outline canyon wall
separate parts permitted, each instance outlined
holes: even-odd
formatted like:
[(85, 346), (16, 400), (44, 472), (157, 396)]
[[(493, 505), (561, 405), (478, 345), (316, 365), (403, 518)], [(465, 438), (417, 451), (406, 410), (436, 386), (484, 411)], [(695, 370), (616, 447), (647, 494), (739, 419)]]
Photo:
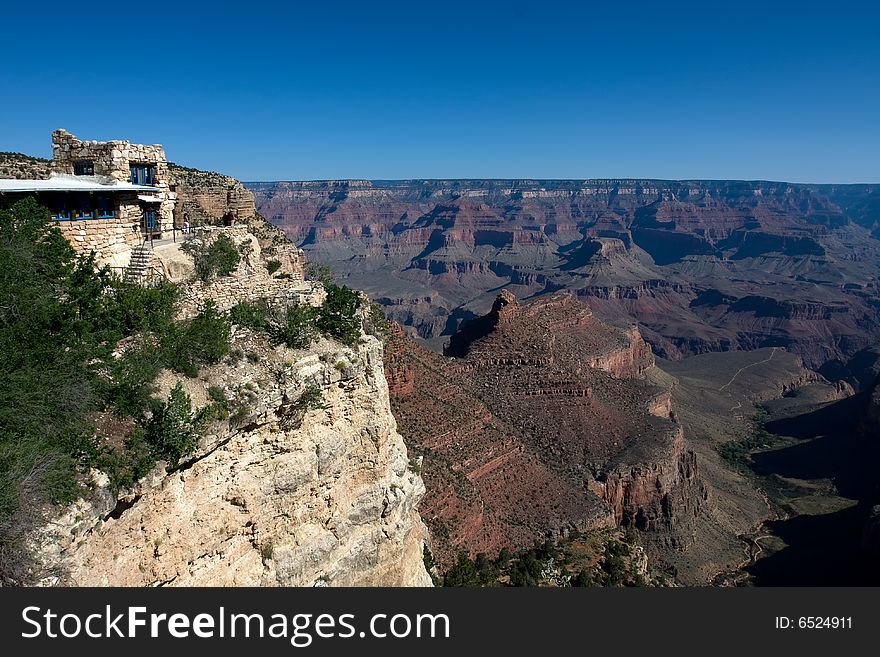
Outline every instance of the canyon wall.
[(398, 327), (389, 345), (387, 373), (395, 416), (411, 449), (424, 458), (422, 469), (429, 490), (421, 509), (431, 532), (433, 552), (441, 565), (449, 565), (461, 549), (495, 555), (503, 546), (511, 549), (531, 546), (535, 540), (563, 537), (570, 532), (618, 526), (658, 532), (690, 525), (708, 495), (698, 476), (695, 457), (685, 444), (682, 429), (672, 413), (670, 392), (637, 330), (618, 330), (599, 321), (586, 305), (567, 294), (556, 294), (521, 304), (510, 292), (501, 291), (488, 314), (464, 324), (447, 345), (445, 357), (422, 348)]
[(465, 321), (488, 312), (497, 290), (506, 287), (522, 298), (568, 288), (591, 305), (600, 318), (621, 326), (636, 322), (656, 353), (671, 360), (710, 351), (781, 346), (802, 356), (809, 367), (858, 385), (847, 361), (880, 338), (880, 242), (872, 234), (880, 220), (876, 186), (813, 186), (759, 181), (545, 180), (411, 180), (249, 183), (259, 212), (280, 227), (315, 260), (331, 265), (340, 280), (356, 281), (409, 331), (436, 347)]
[[(253, 398), (248, 410), (229, 421), (217, 423), (196, 454), (176, 469), (166, 471), (161, 467), (118, 500), (101, 488), (92, 502), (81, 501), (42, 532), (40, 553), (62, 573), (57, 583), (104, 586), (252, 586), (431, 585), (421, 557), (425, 535), (416, 507), (425, 490), (391, 416), (379, 341), (366, 335), (357, 349), (350, 350), (326, 341), (307, 354), (274, 346), (261, 336), (239, 329), (234, 345), (260, 355), (260, 361), (209, 367), (196, 379), (183, 381), (194, 401), (205, 401), (208, 385), (222, 386), (232, 399)], [(296, 404), (308, 385), (318, 386), (322, 407), (305, 410)], [(166, 393), (174, 378), (168, 373), (164, 387)]]

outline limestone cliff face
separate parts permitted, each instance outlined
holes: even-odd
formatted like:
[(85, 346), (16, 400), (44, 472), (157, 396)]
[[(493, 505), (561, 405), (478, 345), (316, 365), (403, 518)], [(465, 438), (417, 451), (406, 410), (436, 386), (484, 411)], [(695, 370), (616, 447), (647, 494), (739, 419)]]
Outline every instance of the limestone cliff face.
[(593, 358), (589, 366), (606, 371), (616, 378), (633, 378), (642, 376), (655, 366), (655, 361), (651, 348), (644, 340), (637, 326), (632, 326), (627, 332), (628, 346), (615, 348)]
[[(229, 421), (218, 422), (195, 456), (168, 474), (161, 468), (118, 501), (103, 490), (90, 502), (81, 501), (41, 534), (43, 562), (61, 573), (60, 583), (103, 586), (213, 586), (432, 585), (421, 559), (426, 532), (416, 508), (425, 490), (416, 464), (411, 462), (390, 410), (380, 341), (366, 335), (355, 350), (325, 341), (308, 353), (270, 345), (265, 338), (243, 330), (235, 339), (236, 347), (261, 356), (259, 361), (211, 367), (197, 380), (183, 380), (195, 404), (205, 403), (207, 385), (222, 386), (235, 405), (242, 404)], [(309, 385), (321, 390), (321, 408), (305, 411), (298, 402)], [(169, 389), (177, 378), (167, 374), (162, 386)]]
[(175, 211), (178, 222), (182, 222), (184, 212), (189, 214), (192, 225), (199, 225), (216, 221), (231, 210), (238, 219), (246, 220), (254, 217), (256, 213), (253, 194), (238, 181), (226, 175), (169, 164), (169, 175), (177, 193), (177, 204)]

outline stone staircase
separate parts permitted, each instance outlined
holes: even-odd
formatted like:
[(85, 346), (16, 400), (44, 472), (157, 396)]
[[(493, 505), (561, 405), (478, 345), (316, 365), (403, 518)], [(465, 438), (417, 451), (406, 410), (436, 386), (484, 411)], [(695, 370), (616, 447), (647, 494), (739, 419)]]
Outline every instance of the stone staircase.
[(147, 281), (152, 277), (154, 270), (153, 254), (151, 249), (147, 246), (141, 245), (132, 248), (129, 264), (126, 270), (125, 277), (127, 281), (131, 282), (142, 283)]

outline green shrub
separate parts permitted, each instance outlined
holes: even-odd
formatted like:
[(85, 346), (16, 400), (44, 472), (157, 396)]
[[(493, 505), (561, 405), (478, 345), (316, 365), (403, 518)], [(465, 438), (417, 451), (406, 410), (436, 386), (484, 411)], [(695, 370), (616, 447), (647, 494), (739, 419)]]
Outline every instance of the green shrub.
[(184, 390), (179, 381), (171, 391), (166, 401), (157, 404), (152, 417), (145, 427), (145, 441), (157, 457), (167, 460), (172, 467), (176, 467), (181, 458), (190, 454), (198, 445), (200, 437), (200, 423), (193, 412), (189, 395)]
[(211, 400), (209, 404), (199, 411), (199, 417), (206, 421), (227, 419), (230, 414), (230, 403), (223, 389), (218, 386), (210, 386), (207, 391), (209, 399)]
[(111, 375), (105, 398), (117, 416), (140, 418), (149, 407), (151, 398), (154, 392), (154, 382), (163, 365), (162, 354), (156, 344), (148, 344), (127, 350), (121, 357), (113, 361), (110, 366)]
[(303, 392), (298, 399), (295, 405), (297, 409), (306, 412), (310, 410), (319, 410), (324, 408), (323, 397), (322, 390), (317, 385), (311, 384)]
[(138, 425), (132, 431), (125, 441), (123, 451), (104, 450), (95, 466), (107, 473), (110, 479), (111, 486), (116, 490), (133, 486), (155, 466), (156, 456), (145, 440), (145, 433), (143, 428)]
[(212, 364), (218, 362), (229, 353), (230, 323), (228, 317), (218, 311), (213, 301), (209, 299), (204, 305), (200, 313), (191, 319), (169, 326), (160, 338), (162, 351), (166, 363), (175, 370), (194, 377), (198, 374), (198, 364)]
[(173, 319), (174, 306), (179, 296), (179, 289), (177, 285), (163, 279), (146, 286), (116, 278), (112, 283), (109, 304), (111, 306), (112, 320), (122, 335), (130, 335), (139, 331), (162, 331)]
[(326, 286), (333, 285), (333, 273), (330, 267), (314, 262), (310, 261), (305, 264), (304, 271), (307, 280), (321, 281)]
[(240, 362), (243, 357), (244, 357), (244, 353), (242, 349), (236, 347), (236, 348), (231, 349), (228, 355), (228, 360), (230, 364), (235, 365)]
[(280, 269), (281, 265), (280, 261), (273, 259), (266, 262), (266, 266), (267, 272), (271, 275)]
[(474, 562), (468, 556), (466, 550), (459, 553), (456, 563), (447, 571), (442, 584), (447, 587), (480, 587), (483, 583), (480, 577), (480, 574)]
[(206, 246), (204, 242), (200, 240), (185, 241), (180, 249), (193, 256), (196, 279), (206, 282), (217, 276), (228, 276), (235, 271), (241, 260), (241, 254), (232, 239), (226, 235), (220, 235)]
[(724, 443), (718, 449), (720, 455), (732, 468), (742, 469), (749, 463), (752, 451), (772, 446), (779, 438), (768, 431), (765, 426), (769, 415), (764, 407), (756, 406), (756, 413), (751, 422), (749, 434), (741, 440)]
[(0, 211), (0, 560), (0, 580), (8, 574), (5, 559), (17, 550), (11, 546), (15, 533), (7, 522), (21, 508), (29, 509), (25, 522), (32, 521), (41, 502), (67, 501), (78, 495), (77, 476), (96, 452), (90, 413), (100, 408), (101, 381), (99, 374), (115, 344), (103, 303), (104, 293), (112, 278), (106, 270), (99, 272), (78, 261), (73, 250), (50, 219), (48, 211), (29, 197)]
[(383, 343), (386, 342), (389, 334), (389, 325), (383, 307), (376, 303), (371, 302), (363, 325), (364, 332), (380, 339)]
[(305, 304), (288, 307), (286, 314), (286, 321), (276, 329), (278, 339), (294, 349), (306, 349), (317, 339), (317, 314), (314, 308)]
[(361, 305), (362, 299), (358, 293), (345, 286), (338, 286), (331, 284), (326, 286), (327, 297), (318, 312), (317, 327), (324, 334), (350, 346), (356, 343), (361, 334), (361, 322), (357, 312)]
[(246, 327), (256, 331), (260, 331), (265, 330), (268, 326), (269, 309), (268, 304), (264, 299), (253, 303), (244, 301), (238, 303), (230, 309), (230, 321), (234, 324)]

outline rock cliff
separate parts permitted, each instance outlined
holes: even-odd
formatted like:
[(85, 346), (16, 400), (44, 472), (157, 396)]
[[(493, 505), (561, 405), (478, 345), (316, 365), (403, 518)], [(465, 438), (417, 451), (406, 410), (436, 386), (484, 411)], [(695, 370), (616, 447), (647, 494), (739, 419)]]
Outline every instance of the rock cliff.
[[(208, 386), (221, 386), (237, 410), (228, 420), (216, 422), (196, 454), (172, 471), (160, 467), (117, 500), (100, 485), (91, 500), (79, 502), (44, 529), (36, 540), (44, 563), (61, 574), (46, 583), (108, 586), (262, 586), (431, 585), (421, 557), (426, 533), (416, 508), (425, 490), (414, 461), (410, 460), (390, 410), (380, 341), (366, 335), (354, 350), (326, 340), (307, 352), (275, 346), (263, 336), (239, 328), (233, 346), (246, 352), (249, 358), (204, 369), (199, 379), (182, 380), (195, 404), (206, 404)], [(305, 408), (300, 400), (311, 385), (320, 390), (320, 404)], [(166, 372), (162, 387), (167, 391), (178, 378)]]
[(501, 548), (529, 547), (537, 539), (559, 537), (574, 529), (581, 531), (619, 525), (658, 532), (692, 522), (707, 494), (697, 475), (695, 456), (684, 444), (683, 431), (672, 413), (669, 389), (637, 329), (619, 330), (598, 321), (587, 306), (568, 294), (557, 294), (522, 303), (505, 290), (496, 299), (489, 313), (468, 323), (450, 340), (445, 357), (421, 348), (398, 328), (388, 350), (388, 377), (395, 416), (410, 447), (424, 458), (423, 472), (428, 490), (422, 509), (432, 537), (432, 546), (440, 564), (448, 565), (460, 549), (493, 554)]
[(219, 222), (222, 216), (232, 211), (237, 219), (246, 220), (255, 216), (254, 200), (253, 195), (238, 180), (219, 173), (204, 171), (169, 163), (169, 172), (170, 182), (175, 188), (177, 195), (177, 204), (175, 208), (175, 216), (179, 225), (182, 221), (184, 213), (188, 213), (192, 226)]

